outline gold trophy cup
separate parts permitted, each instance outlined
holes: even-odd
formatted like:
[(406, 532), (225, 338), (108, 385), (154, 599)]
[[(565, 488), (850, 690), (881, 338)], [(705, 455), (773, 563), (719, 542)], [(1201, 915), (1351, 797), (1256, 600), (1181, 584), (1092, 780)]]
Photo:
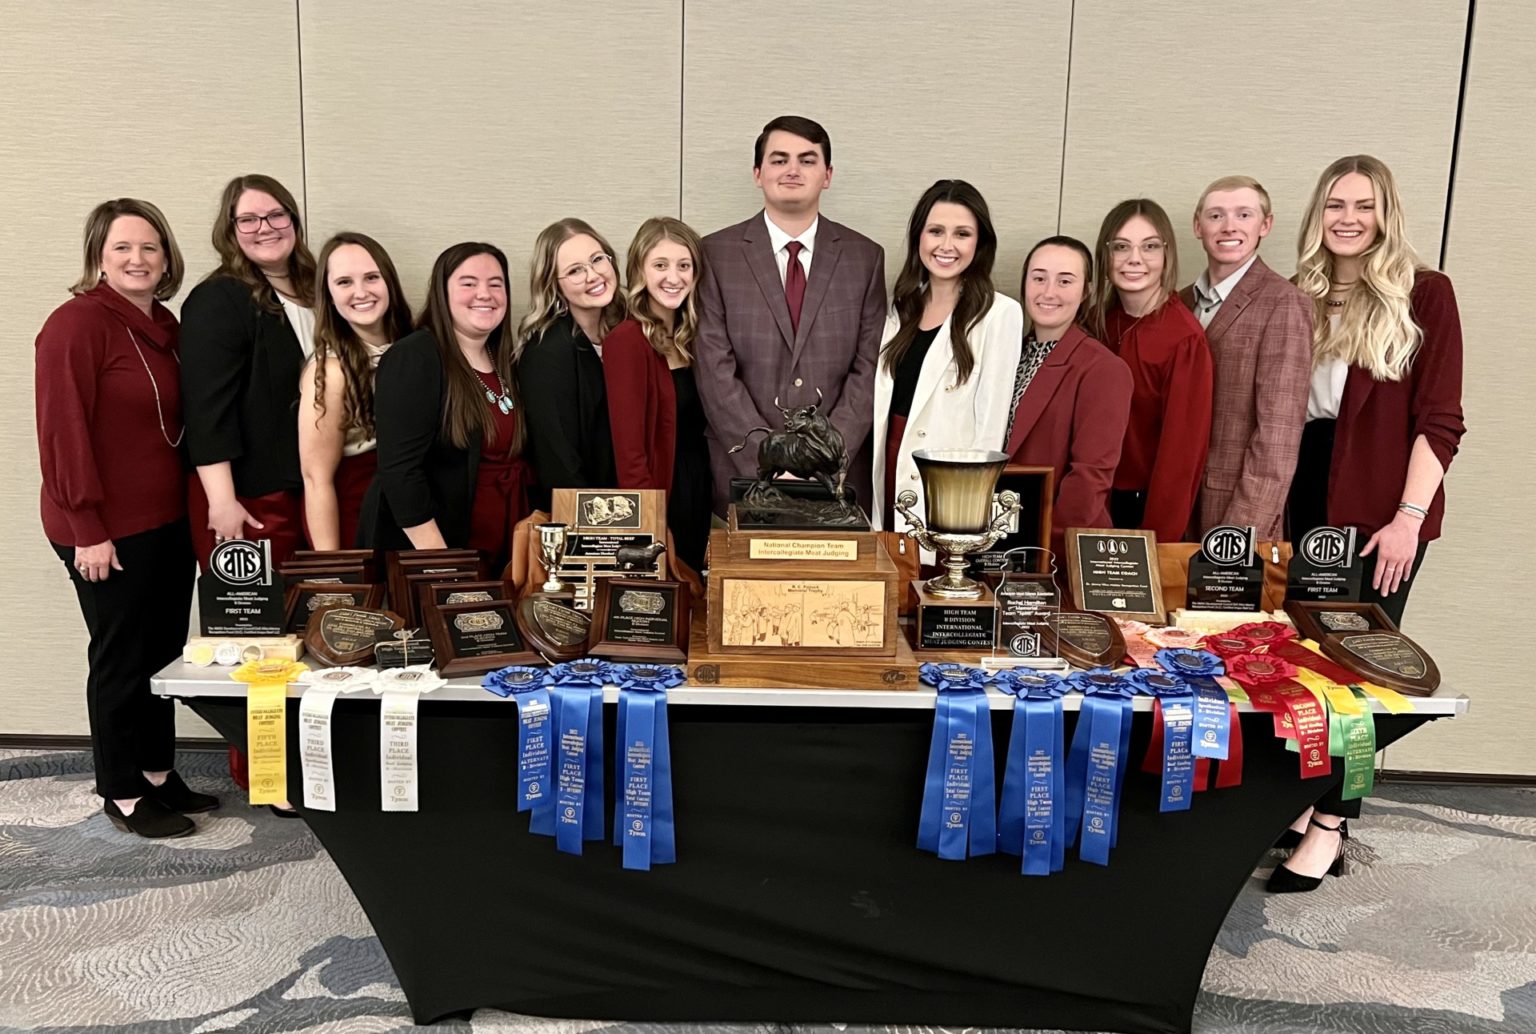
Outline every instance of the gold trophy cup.
[(995, 497), (999, 511), (994, 515), (994, 491), (998, 478), (1009, 461), (1008, 453), (986, 450), (920, 450), (912, 454), (922, 480), (927, 520), (912, 512), (918, 498), (914, 491), (902, 491), (896, 498), (895, 509), (910, 523), (906, 534), (924, 548), (935, 551), (945, 572), (924, 582), (914, 581), (911, 586), (917, 618), (914, 641), (919, 649), (954, 650), (991, 649), (995, 643), (996, 602), (988, 588), (965, 574), (969, 555), (987, 550), (1000, 539), (1021, 507), (1017, 493), (1008, 490)]

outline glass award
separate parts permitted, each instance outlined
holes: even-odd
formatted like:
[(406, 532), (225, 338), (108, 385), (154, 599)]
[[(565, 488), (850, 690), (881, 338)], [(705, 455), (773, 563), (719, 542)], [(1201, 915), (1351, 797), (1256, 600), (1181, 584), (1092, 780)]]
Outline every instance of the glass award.
[[(990, 667), (1020, 665), (1038, 667), (1057, 667), (1062, 665), (1057, 656), (1057, 637), (1061, 605), (1060, 591), (1055, 581), (1056, 568), (1053, 554), (1044, 548), (1030, 546), (1011, 549), (1004, 554), (1000, 581), (995, 590), (998, 609), (998, 628)], [(1047, 559), (1048, 573), (1028, 570), (1025, 553), (1042, 553)]]

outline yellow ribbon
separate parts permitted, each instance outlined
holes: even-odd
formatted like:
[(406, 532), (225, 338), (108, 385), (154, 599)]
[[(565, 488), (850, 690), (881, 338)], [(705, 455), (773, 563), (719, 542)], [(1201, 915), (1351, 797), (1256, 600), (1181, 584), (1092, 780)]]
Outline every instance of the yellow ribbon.
[(1299, 667), (1296, 679), (1321, 700), (1325, 700), (1333, 711), (1343, 714), (1364, 714), (1363, 706), (1348, 688), (1309, 669)]
[(286, 696), (288, 684), (308, 669), (305, 664), (279, 659), (260, 659), (245, 663), (230, 673), (233, 680), (248, 684), (247, 701), (247, 749), (250, 804), (280, 804), (287, 799), (286, 740)]
[[(1361, 680), (1353, 684), (1369, 696), (1380, 702), (1389, 713), (1396, 714), (1407, 713), (1413, 711), (1413, 706), (1407, 698), (1394, 690)], [(1321, 656), (1325, 656), (1319, 645), (1314, 640), (1304, 639), (1299, 641), (1302, 646)]]

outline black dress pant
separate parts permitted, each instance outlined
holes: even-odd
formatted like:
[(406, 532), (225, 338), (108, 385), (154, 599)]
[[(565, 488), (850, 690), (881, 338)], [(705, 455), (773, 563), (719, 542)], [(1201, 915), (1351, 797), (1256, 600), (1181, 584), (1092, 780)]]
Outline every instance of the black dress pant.
[(110, 800), (141, 797), (148, 786), (141, 772), (170, 770), (174, 765), (174, 703), (151, 693), (149, 678), (179, 655), (188, 630), (195, 561), (187, 522), (183, 520), (113, 541), (123, 571), (111, 570), (105, 581), (87, 582), (74, 567), (75, 547), (52, 544), (68, 570), (89, 632), (86, 695), (98, 794)]
[[(1313, 528), (1327, 524), (1327, 498), (1336, 420), (1311, 420), (1306, 423), (1298, 455), (1298, 465), (1289, 493), (1286, 524), (1293, 544)], [(1380, 554), (1374, 551), (1362, 560), (1361, 602), (1377, 603), (1394, 623), (1401, 626), (1408, 594), (1422, 566), (1428, 543), (1419, 542), (1410, 579), (1402, 582), (1396, 592), (1386, 597), (1372, 587)], [(1315, 802), (1317, 809), (1327, 814), (1358, 818), (1361, 800), (1344, 801), (1340, 799), (1342, 784)], [(1358, 546), (1363, 549), (1366, 541), (1359, 541)]]

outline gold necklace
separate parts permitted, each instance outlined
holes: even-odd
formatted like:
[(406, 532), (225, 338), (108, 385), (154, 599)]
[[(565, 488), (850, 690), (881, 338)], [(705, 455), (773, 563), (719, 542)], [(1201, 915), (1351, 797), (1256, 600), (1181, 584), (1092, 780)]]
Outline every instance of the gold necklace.
[[(163, 438), (172, 449), (178, 448), (185, 435), (185, 424), (173, 442), (169, 436), (164, 423), (163, 411), (157, 382), (131, 328), (125, 328), (151, 382), (157, 411), (157, 417)], [(180, 366), (179, 356), (172, 352), (173, 356)]]

